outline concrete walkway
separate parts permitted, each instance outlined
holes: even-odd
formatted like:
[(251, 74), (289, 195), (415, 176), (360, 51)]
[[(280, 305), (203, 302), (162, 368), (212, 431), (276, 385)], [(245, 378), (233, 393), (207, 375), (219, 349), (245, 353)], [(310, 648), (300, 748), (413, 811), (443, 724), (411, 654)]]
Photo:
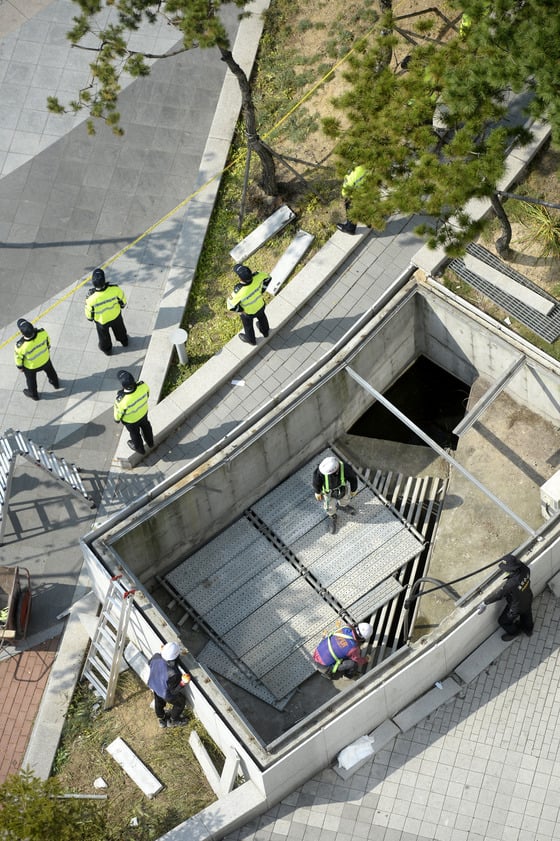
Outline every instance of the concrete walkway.
[[(353, 252), (285, 328), (274, 329), (270, 340), (246, 358), (239, 342), (239, 386), (227, 381), (171, 436), (133, 471), (109, 470), (117, 439), (111, 416), (118, 367), (140, 368), (168, 279), (169, 256), (182, 221), (172, 217), (115, 267), (115, 278), (130, 288), (131, 308), (126, 316), (133, 339), (130, 349), (119, 349), (109, 362), (97, 351), (95, 337), (81, 316), (82, 302), (72, 293), (81, 278), (97, 264), (109, 258), (194, 189), (205, 138), (201, 129), (200, 144), (188, 132), (196, 124), (210, 126), (222, 79), (209, 55), (206, 67), (196, 55), (197, 82), (188, 88), (204, 92), (204, 109), (185, 125), (182, 94), (171, 64), (159, 63), (151, 80), (151, 104), (133, 83), (123, 97), (132, 122), (144, 115), (142, 130), (130, 131), (128, 153), (136, 165), (127, 168), (127, 155), (111, 136), (101, 134), (90, 142), (79, 125), (48, 145), (41, 145), (48, 133), (36, 123), (37, 144), (29, 143), (26, 162), (8, 156), (20, 153), (15, 134), (21, 115), (15, 110), (3, 129), (6, 173), (0, 181), (2, 239), (0, 367), (2, 376), (0, 426), (20, 428), (84, 468), (83, 478), (104, 502), (103, 515), (115, 511), (216, 443), (331, 348), (407, 267), (420, 245), (408, 220), (395, 220), (382, 235), (368, 234), (361, 242), (335, 233), (334, 247)], [(257, 821), (230, 836), (231, 840), (328, 839), (348, 841), (371, 837), (379, 841), (517, 839), (545, 841), (557, 837), (559, 775), (557, 724), (559, 615), (556, 601), (548, 592), (538, 599), (536, 635), (517, 642), (467, 689), (464, 699), (451, 703), (395, 741), (346, 783), (327, 769)], [(33, 575), (35, 607), (29, 634), (54, 639), (61, 630), (57, 615), (86, 589), (75, 587), (81, 562), (77, 541), (93, 521), (90, 510), (25, 463), (17, 469), (2, 562), (29, 565)], [(52, 357), (65, 387), (62, 393), (46, 391), (36, 405), (25, 399), (12, 362), (13, 321), (20, 316), (34, 317), (41, 312), (56, 349)], [(36, 5), (37, 13), (1, 31), (0, 58), (4, 78), (21, 78), (23, 58), (36, 63), (26, 100), (41, 80), (40, 57), (48, 54), (47, 37), (59, 38), (71, 4), (58, 0)], [(165, 180), (155, 166), (167, 137), (177, 141), (163, 165), (177, 177)], [(177, 122), (158, 133), (162, 113), (150, 119), (150, 108), (162, 106), (163, 98)], [(26, 50), (21, 43), (40, 43), (40, 49)], [(3, 652), (14, 665), (16, 650)], [(213, 80), (213, 100), (204, 86)], [(8, 99), (0, 98), (6, 118)], [(16, 110), (19, 93), (9, 101)], [(62, 211), (71, 202), (67, 221)], [(6, 770), (14, 768), (14, 752)]]

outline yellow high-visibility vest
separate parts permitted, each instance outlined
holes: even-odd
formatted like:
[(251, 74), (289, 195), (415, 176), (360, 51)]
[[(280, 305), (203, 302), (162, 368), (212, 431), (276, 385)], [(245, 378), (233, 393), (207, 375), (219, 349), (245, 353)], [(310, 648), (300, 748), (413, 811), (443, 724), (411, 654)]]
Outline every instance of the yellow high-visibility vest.
[(114, 418), (116, 422), (134, 423), (140, 420), (147, 414), (148, 410), (149, 386), (140, 380), (136, 385), (136, 389), (132, 392), (119, 391), (114, 405)]
[(18, 368), (36, 369), (41, 368), (50, 358), (50, 341), (47, 332), (42, 328), (38, 328), (35, 337), (31, 339), (27, 339), (23, 337), (18, 340), (15, 347), (15, 363)]

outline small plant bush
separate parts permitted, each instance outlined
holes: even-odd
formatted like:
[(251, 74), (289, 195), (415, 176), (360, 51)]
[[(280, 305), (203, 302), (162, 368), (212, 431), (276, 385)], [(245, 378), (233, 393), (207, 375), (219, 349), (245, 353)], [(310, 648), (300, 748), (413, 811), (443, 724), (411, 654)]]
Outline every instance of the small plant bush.
[(45, 841), (49, 839), (60, 841), (102, 841), (106, 838), (105, 803), (96, 800), (67, 798), (59, 782), (54, 778), (43, 781), (28, 770), (9, 777), (0, 787), (0, 812), (1, 816), (0, 839), (7, 841)]
[(522, 246), (530, 242), (535, 242), (540, 246), (540, 257), (560, 257), (560, 214), (556, 211), (540, 205), (522, 202), (516, 211), (516, 215), (521, 224), (528, 229), (527, 235), (517, 240)]

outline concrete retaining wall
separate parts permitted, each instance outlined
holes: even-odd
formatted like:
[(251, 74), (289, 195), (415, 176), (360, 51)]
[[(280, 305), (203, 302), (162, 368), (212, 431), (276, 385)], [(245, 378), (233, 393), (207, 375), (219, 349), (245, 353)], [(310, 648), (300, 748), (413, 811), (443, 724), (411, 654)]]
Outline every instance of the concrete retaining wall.
[[(183, 488), (155, 507), (132, 529), (110, 541), (113, 548), (138, 579), (145, 583), (173, 568), (193, 551), (238, 518), (245, 509), (301, 466), (304, 454), (306, 460), (348, 429), (373, 401), (343, 370), (337, 370), (336, 359), (329, 377), (318, 377), (291, 397), (292, 408), (267, 425), (266, 432), (244, 437), (242, 446), (233, 447), (230, 455), (220, 455), (214, 468), (190, 487)], [(400, 308), (389, 316), (377, 318), (378, 330), (352, 361), (352, 367), (383, 390), (398, 378), (415, 358), (414, 295), (409, 292)], [(362, 340), (358, 338), (354, 345), (358, 347)]]
[(555, 361), (509, 330), (456, 296), (430, 281), (429, 305), (419, 306), (416, 327), (416, 344), (418, 352), (425, 355), (465, 382), (471, 384), (479, 375), (495, 382), (520, 355), (525, 355), (528, 361), (508, 384), (507, 393), (516, 401), (554, 424), (560, 423), (560, 391), (559, 368)]

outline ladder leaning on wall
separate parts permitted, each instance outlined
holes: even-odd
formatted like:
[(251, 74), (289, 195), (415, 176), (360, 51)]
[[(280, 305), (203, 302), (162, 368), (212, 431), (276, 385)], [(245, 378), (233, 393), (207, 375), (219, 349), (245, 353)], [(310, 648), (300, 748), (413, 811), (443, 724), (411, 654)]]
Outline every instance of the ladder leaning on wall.
[(105, 599), (102, 605), (97, 627), (92, 639), (81, 677), (87, 680), (94, 689), (103, 699), (103, 709), (107, 710), (113, 705), (123, 654), (127, 639), (127, 630), (135, 593), (135, 589), (125, 590), (120, 585), (121, 574), (111, 578)]

